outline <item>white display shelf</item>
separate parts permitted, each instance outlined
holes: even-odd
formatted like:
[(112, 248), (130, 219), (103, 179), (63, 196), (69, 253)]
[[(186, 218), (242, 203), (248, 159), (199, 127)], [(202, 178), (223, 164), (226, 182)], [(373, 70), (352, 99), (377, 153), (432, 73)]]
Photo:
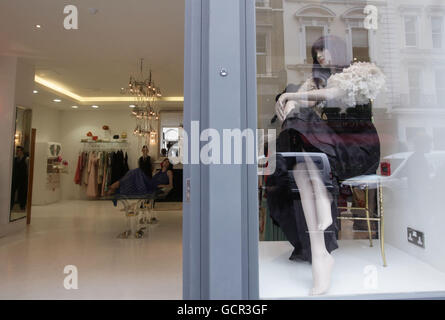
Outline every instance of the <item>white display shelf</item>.
[[(378, 243), (370, 248), (368, 240), (339, 240), (339, 249), (332, 251), (335, 262), (332, 274), (331, 288), (325, 295), (317, 296), (308, 296), (312, 283), (312, 274), (311, 266), (308, 262), (292, 261), (288, 259), (293, 249), (288, 241), (259, 241), (259, 271), (260, 299), (389, 299), (433, 297), (445, 297), (445, 274), (416, 258), (390, 245), (385, 244), (388, 266), (383, 268)], [(375, 269), (377, 278), (376, 288), (366, 288), (365, 280), (369, 266)]]

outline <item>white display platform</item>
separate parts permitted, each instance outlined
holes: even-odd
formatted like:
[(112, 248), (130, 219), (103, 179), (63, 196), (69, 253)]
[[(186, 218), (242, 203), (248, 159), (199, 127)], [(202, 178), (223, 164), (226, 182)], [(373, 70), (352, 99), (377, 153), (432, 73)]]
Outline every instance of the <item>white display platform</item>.
[[(369, 240), (338, 240), (339, 248), (332, 253), (335, 263), (332, 275), (331, 288), (328, 293), (322, 296), (309, 296), (309, 292), (312, 285), (312, 278), (311, 265), (307, 262), (288, 260), (293, 248), (288, 241), (260, 241), (259, 246), (259, 273), (260, 299), (384, 299), (445, 297), (445, 274), (435, 269), (429, 265), (391, 246), (386, 244), (386, 255), (388, 266), (383, 268), (378, 241), (374, 241), (374, 247), (369, 247)], [(372, 281), (365, 281), (373, 274), (377, 275), (376, 289), (372, 287)]]

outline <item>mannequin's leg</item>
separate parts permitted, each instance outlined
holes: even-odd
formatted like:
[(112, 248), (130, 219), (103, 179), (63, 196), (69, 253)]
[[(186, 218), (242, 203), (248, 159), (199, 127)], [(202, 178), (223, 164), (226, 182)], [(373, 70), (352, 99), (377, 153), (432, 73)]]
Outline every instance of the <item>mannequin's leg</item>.
[(313, 287), (311, 291), (311, 295), (317, 295), (325, 293), (329, 289), (330, 285), (331, 272), (333, 267), (334, 262), (333, 258), (326, 249), (324, 237), (324, 232), (318, 229), (319, 224), (317, 220), (317, 208), (315, 199), (313, 194), (314, 190), (310, 180), (306, 164), (298, 164), (294, 169), (294, 177), (300, 193), (304, 214), (308, 228), (311, 247), (312, 261)]
[(318, 230), (323, 231), (327, 229), (332, 223), (331, 200), (324, 184), (321, 178), (317, 168), (310, 157), (305, 157), (306, 164), (309, 170), (308, 170), (311, 181), (313, 187), (315, 198), (317, 219), (318, 223)]
[(111, 195), (114, 194), (119, 187), (120, 185), (120, 181), (116, 181), (116, 182), (109, 186), (109, 191), (108, 189), (107, 195)]

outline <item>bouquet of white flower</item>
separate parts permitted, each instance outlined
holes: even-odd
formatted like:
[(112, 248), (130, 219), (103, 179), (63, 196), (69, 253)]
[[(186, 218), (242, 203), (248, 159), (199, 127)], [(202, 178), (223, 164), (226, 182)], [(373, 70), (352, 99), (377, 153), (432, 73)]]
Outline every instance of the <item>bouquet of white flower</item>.
[(344, 69), (341, 73), (333, 74), (328, 80), (327, 88), (340, 88), (345, 93), (340, 100), (349, 107), (353, 107), (357, 105), (364, 105), (369, 103), (369, 101), (375, 99), (385, 84), (385, 76), (381, 70), (373, 63), (363, 62), (356, 62), (349, 67)]

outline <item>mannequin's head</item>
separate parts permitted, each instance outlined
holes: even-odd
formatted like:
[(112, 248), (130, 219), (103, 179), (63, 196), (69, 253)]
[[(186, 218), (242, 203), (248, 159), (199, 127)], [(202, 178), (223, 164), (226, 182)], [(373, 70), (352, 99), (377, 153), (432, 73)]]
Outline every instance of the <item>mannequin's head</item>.
[(327, 36), (321, 37), (315, 41), (311, 49), (311, 53), (313, 60), (313, 65), (312, 72), (314, 80), (318, 88), (326, 84), (327, 80), (332, 73), (338, 72), (349, 65), (347, 58), (347, 54), (346, 43), (338, 37), (331, 35)]
[(142, 148), (142, 153), (145, 158), (148, 154), (149, 152), (147, 145), (144, 145)]
[(321, 37), (315, 41), (311, 49), (311, 54), (315, 65), (324, 68), (330, 68), (341, 69), (346, 67), (350, 64), (347, 60), (347, 50), (346, 43), (340, 38), (336, 36), (330, 35)]

